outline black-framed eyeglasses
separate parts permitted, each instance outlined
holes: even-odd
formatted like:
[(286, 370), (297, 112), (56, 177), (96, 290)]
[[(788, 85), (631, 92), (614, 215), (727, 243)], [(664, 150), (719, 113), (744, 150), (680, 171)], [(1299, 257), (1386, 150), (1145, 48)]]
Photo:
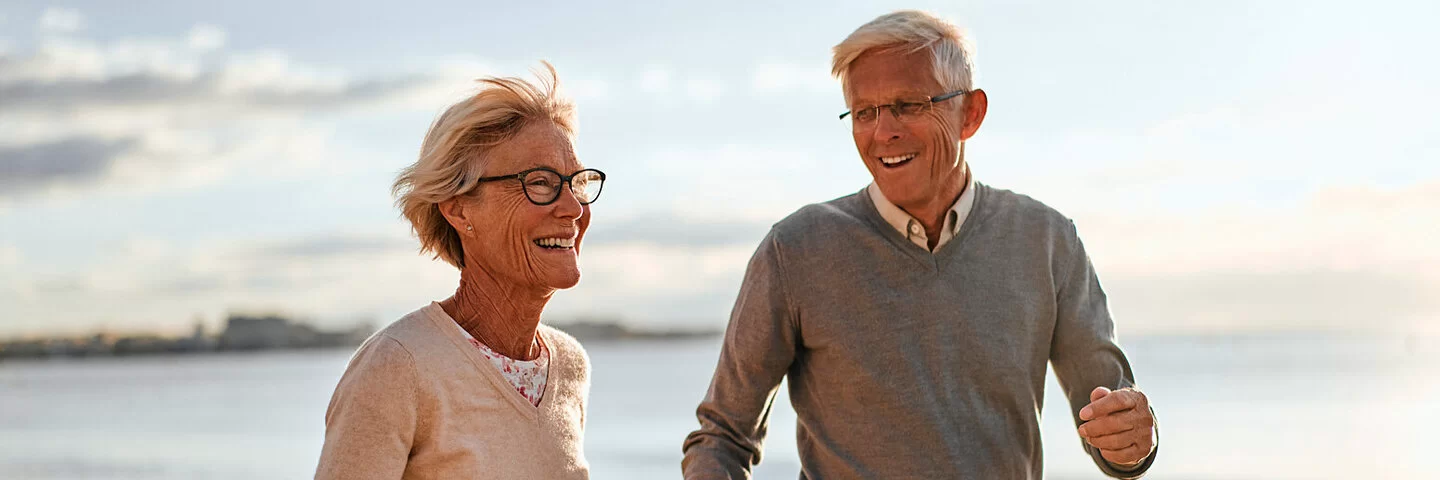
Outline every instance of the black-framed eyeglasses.
[(903, 122), (912, 122), (920, 118), (936, 103), (960, 96), (970, 92), (967, 90), (958, 90), (920, 100), (906, 101), (897, 101), (891, 104), (877, 105), (845, 112), (839, 115), (839, 119), (844, 119), (849, 116), (855, 126), (869, 126), (874, 124), (879, 116), (881, 109), (887, 109), (899, 120)]
[(567, 185), (581, 205), (587, 205), (597, 200), (602, 190), (606, 175), (597, 169), (584, 169), (567, 176), (547, 167), (537, 167), (514, 174), (477, 178), (477, 183), (507, 180), (515, 180), (520, 181), (527, 199), (533, 204), (542, 206), (554, 203), (558, 198), (562, 185)]

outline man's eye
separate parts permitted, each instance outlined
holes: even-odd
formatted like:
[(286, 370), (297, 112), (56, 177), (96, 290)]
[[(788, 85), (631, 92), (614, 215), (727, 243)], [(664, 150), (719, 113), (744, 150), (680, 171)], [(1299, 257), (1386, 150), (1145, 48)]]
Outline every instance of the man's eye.
[(925, 103), (904, 102), (897, 104), (897, 108), (902, 115), (915, 115), (923, 112), (927, 104)]

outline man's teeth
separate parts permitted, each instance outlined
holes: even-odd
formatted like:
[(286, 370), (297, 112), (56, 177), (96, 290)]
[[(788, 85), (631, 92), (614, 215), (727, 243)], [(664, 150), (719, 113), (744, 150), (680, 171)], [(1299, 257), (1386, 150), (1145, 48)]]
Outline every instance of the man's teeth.
[(897, 164), (914, 158), (917, 155), (913, 154), (906, 155), (897, 156), (889, 157), (880, 157), (883, 164), (890, 165)]
[(574, 245), (574, 238), (543, 238), (534, 241), (536, 244), (543, 247), (554, 248), (572, 248)]

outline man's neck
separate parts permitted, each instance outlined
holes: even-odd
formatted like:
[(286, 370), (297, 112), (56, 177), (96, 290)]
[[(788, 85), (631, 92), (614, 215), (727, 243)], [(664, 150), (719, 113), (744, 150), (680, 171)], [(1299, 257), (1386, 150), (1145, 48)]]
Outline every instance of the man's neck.
[(539, 354), (535, 339), (541, 314), (553, 291), (533, 291), (517, 288), (513, 282), (504, 282), (477, 266), (462, 269), (460, 285), (453, 296), (440, 302), (442, 309), (477, 340), (498, 353), (510, 358), (520, 360), (532, 360)]
[(967, 165), (962, 164), (962, 175), (958, 187), (952, 187), (953, 193), (932, 197), (927, 203), (917, 208), (908, 208), (900, 205), (900, 208), (920, 222), (926, 233), (928, 247), (933, 250), (938, 244), (945, 222), (946, 216), (970, 184), (970, 173)]

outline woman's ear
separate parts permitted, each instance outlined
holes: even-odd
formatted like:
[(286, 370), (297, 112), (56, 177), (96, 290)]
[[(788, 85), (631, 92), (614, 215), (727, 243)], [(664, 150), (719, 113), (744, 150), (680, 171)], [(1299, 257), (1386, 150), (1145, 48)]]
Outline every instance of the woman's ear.
[(440, 212), (455, 231), (464, 235), (464, 232), (473, 231), (473, 227), (470, 221), (466, 216), (463, 203), (459, 197), (452, 197), (452, 198), (439, 202), (437, 206)]

